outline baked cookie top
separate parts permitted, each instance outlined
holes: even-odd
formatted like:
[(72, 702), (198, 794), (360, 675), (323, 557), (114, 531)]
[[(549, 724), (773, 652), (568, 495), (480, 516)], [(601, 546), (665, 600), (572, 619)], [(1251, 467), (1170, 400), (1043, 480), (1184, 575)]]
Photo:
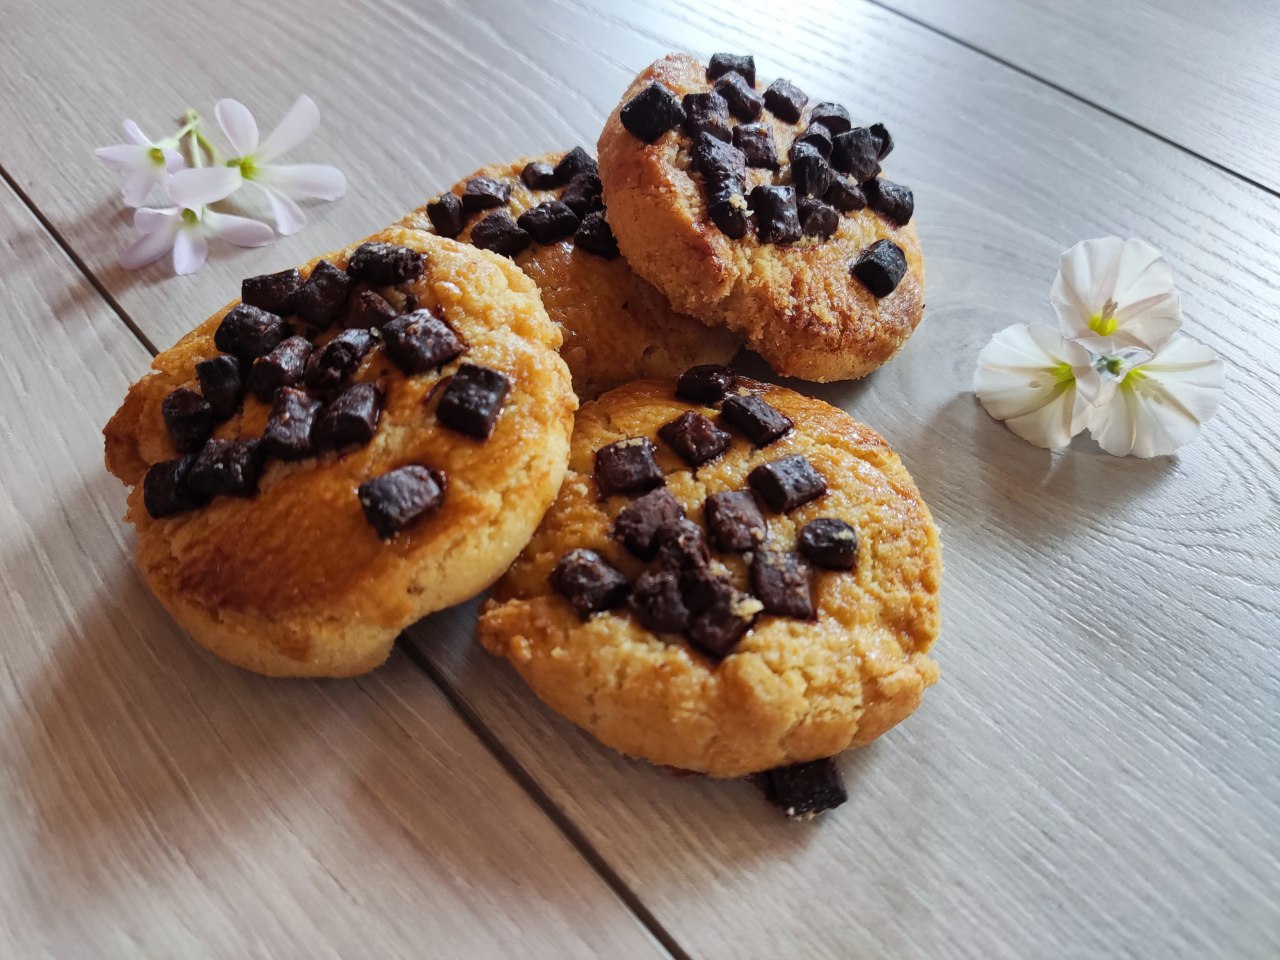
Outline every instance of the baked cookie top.
[(568, 473), (557, 500), (482, 612), (478, 635), (486, 648), (509, 659), (541, 699), (615, 749), (659, 763), (726, 778), (825, 757), (867, 742), (910, 714), (937, 673), (927, 654), (939, 630), (940, 547), (935, 525), (907, 471), (884, 440), (837, 408), (786, 389), (737, 378), (723, 367), (693, 369), (676, 381), (641, 381), (613, 390), (583, 407), (577, 418)]
[(547, 314), (560, 326), (565, 340), (561, 349), (580, 397), (591, 397), (629, 380), (650, 377), (670, 377), (697, 363), (724, 363), (736, 352), (741, 339), (724, 329), (710, 329), (693, 318), (675, 312), (660, 292), (633, 272), (621, 256), (605, 213), (596, 161), (580, 147), (563, 154), (551, 154), (483, 167), (409, 215), (403, 224), (465, 241), (510, 256), (538, 284)]
[(652, 64), (635, 79), (606, 123), (599, 140), (600, 174), (618, 244), (634, 270), (663, 292), (678, 311), (737, 330), (778, 372), (820, 382), (864, 376), (893, 356), (918, 325), (924, 308), (924, 269), (913, 219), (914, 201), (910, 189), (880, 176), (880, 164), (894, 146), (883, 124), (855, 127), (847, 109), (835, 103), (814, 103), (790, 81), (756, 82), (753, 58), (717, 54), (708, 66), (690, 55), (672, 54)]

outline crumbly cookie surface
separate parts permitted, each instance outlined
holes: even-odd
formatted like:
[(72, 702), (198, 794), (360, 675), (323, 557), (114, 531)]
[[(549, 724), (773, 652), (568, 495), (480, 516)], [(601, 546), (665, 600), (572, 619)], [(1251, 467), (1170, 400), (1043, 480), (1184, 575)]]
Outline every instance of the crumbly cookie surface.
[[(919, 324), (924, 308), (924, 265), (914, 222), (899, 226), (869, 208), (841, 213), (835, 235), (825, 239), (809, 236), (788, 244), (762, 242), (750, 227), (740, 239), (728, 236), (711, 221), (705, 177), (695, 170), (689, 133), (678, 125), (647, 144), (623, 127), (621, 110), (650, 84), (659, 83), (678, 98), (711, 90), (704, 63), (689, 55), (674, 54), (652, 64), (635, 79), (604, 126), (598, 145), (601, 179), (619, 247), (635, 271), (661, 290), (677, 310), (736, 331), (780, 373), (818, 382), (861, 377), (890, 359)], [(878, 298), (850, 274), (850, 266), (862, 252), (884, 239), (901, 249), (907, 270), (890, 294)], [(780, 169), (746, 168), (746, 193), (757, 185), (793, 182), (787, 149), (805, 129), (815, 104), (809, 100), (798, 123), (787, 122), (766, 108), (758, 119), (772, 131)]]
[[(931, 516), (908, 473), (883, 439), (836, 408), (792, 391), (739, 379), (734, 391), (759, 398), (795, 423), (782, 437), (757, 448), (711, 406), (677, 398), (671, 380), (630, 383), (584, 405), (577, 418), (568, 473), (559, 496), (526, 549), (497, 586), (480, 619), (479, 637), (489, 652), (508, 658), (542, 701), (617, 750), (649, 761), (723, 777), (736, 777), (830, 755), (867, 743), (912, 713), (938, 671), (927, 654), (939, 630), (940, 545)], [(708, 495), (754, 489), (747, 476), (759, 466), (802, 454), (826, 481), (826, 493), (786, 512), (777, 512), (755, 495), (768, 527), (761, 549), (790, 554), (807, 523), (822, 518), (843, 520), (857, 532), (858, 556), (853, 571), (812, 567), (809, 582), (812, 618), (761, 613), (750, 571), (754, 552), (728, 552), (713, 545), (711, 567), (744, 594), (735, 606), (755, 622), (723, 659), (708, 655), (681, 633), (647, 630), (625, 599), (583, 618), (550, 580), (566, 554), (585, 547), (625, 577), (630, 589), (660, 561), (642, 559), (619, 540), (614, 522), (639, 494), (602, 495), (595, 471), (597, 450), (630, 440), (614, 450), (637, 450), (637, 437), (652, 440), (664, 482), (689, 519), (706, 529)], [(727, 449), (695, 468), (659, 435), (659, 429), (691, 410), (705, 416), (732, 435)]]
[[(571, 235), (548, 243), (531, 242), (514, 256), (514, 261), (538, 285), (547, 314), (560, 326), (564, 340), (560, 353), (570, 368), (576, 391), (585, 399), (633, 379), (674, 376), (694, 364), (726, 362), (737, 350), (742, 339), (725, 329), (710, 328), (693, 318), (676, 312), (660, 292), (632, 271), (625, 260), (580, 249)], [(485, 177), (510, 185), (509, 198), (500, 205), (464, 213), (464, 225), (457, 239), (471, 243), (474, 225), (499, 209), (516, 219), (533, 207), (561, 197), (566, 183), (533, 188), (520, 178), (528, 164), (541, 163), (554, 168), (563, 155), (549, 154), (483, 167), (454, 185), (450, 192), (461, 198), (469, 181)], [(425, 204), (403, 220), (406, 226), (435, 231)]]

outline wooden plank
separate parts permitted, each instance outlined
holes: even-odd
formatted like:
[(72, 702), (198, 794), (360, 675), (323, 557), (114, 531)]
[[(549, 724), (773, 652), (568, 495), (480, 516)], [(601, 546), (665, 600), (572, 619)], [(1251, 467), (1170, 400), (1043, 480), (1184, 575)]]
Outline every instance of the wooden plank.
[(941, 0), (875, 0), (1030, 72), (1276, 191), (1280, 189), (1280, 172), (1275, 161), (1280, 142), (1280, 7), (1268, 0), (1228, 0), (1224, 3), (1204, 3), (1197, 0), (1135, 0), (1115, 4), (1102, 0), (970, 0), (964, 4)]
[(149, 357), (7, 189), (0, 186), (0, 251), (5, 261), (0, 362), (0, 584), (0, 955), (8, 957), (366, 957), (542, 955), (662, 957), (666, 955), (496, 760), (420, 671), (400, 655), (376, 675), (351, 683), (275, 682), (225, 666), (183, 637), (132, 568), (122, 489), (102, 468), (100, 427)]

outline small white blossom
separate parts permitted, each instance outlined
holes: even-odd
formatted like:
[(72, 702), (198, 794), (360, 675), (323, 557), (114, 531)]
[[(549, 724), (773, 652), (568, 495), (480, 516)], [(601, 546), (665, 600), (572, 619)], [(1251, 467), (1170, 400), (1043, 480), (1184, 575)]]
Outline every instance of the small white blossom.
[(129, 142), (99, 148), (94, 151), (96, 157), (109, 166), (127, 174), (121, 193), (123, 202), (130, 207), (139, 207), (168, 174), (182, 169), (185, 165), (176, 137), (154, 142), (147, 137), (133, 120), (127, 119), (123, 123), (124, 134)]

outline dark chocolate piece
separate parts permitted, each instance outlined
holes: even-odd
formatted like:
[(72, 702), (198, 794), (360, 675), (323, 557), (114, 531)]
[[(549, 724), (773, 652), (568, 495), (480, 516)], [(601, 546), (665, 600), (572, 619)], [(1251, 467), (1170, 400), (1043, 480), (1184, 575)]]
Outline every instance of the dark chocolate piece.
[(568, 183), (574, 177), (581, 174), (589, 174), (597, 177), (599, 172), (597, 162), (582, 146), (575, 146), (572, 150), (568, 151), (555, 166), (554, 172), (561, 183)]
[(789, 80), (778, 78), (766, 90), (763, 95), (764, 104), (774, 115), (789, 123), (798, 123), (808, 99), (807, 95)]
[(250, 497), (256, 492), (266, 453), (258, 439), (209, 439), (193, 461), (186, 481), (193, 491), (210, 497), (217, 496)]
[(247, 278), (242, 281), (242, 302), (269, 312), (283, 316), (294, 312), (295, 298), (302, 284), (299, 270), (292, 268), (275, 273)]
[(761, 242), (786, 244), (798, 240), (802, 235), (794, 186), (761, 185), (754, 187), (747, 202), (755, 215), (757, 234)]
[(330, 390), (342, 384), (358, 369), (363, 358), (376, 343), (374, 336), (368, 329), (354, 328), (344, 330), (321, 347), (315, 348), (306, 364), (305, 381), (310, 388), (321, 390)]
[(270, 402), (277, 388), (296, 385), (303, 377), (308, 359), (313, 351), (313, 344), (304, 337), (295, 335), (285, 339), (270, 352), (255, 361), (247, 378), (246, 388), (264, 403)]
[(266, 424), (262, 439), (266, 456), (289, 461), (305, 458), (313, 452), (312, 430), (322, 402), (302, 390), (286, 386), (276, 392), (271, 412)]
[(779, 165), (772, 129), (768, 124), (762, 123), (737, 125), (733, 131), (733, 144), (744, 154), (747, 166), (777, 170)]
[(375, 435), (382, 407), (382, 393), (374, 383), (358, 382), (348, 386), (332, 401), (323, 408), (315, 422), (312, 435), (316, 448), (322, 450), (338, 449), (349, 444), (367, 444)]
[(740, 73), (732, 72), (726, 74), (717, 81), (714, 88), (725, 100), (732, 115), (743, 121), (752, 122), (759, 120), (763, 111), (763, 99), (752, 88)]
[(802, 528), (796, 542), (801, 553), (820, 567), (835, 570), (853, 570), (856, 563), (858, 540), (856, 530), (846, 522), (837, 518), (821, 518), (810, 521)]
[(352, 280), (346, 273), (327, 260), (321, 260), (314, 268), (297, 295), (296, 314), (308, 324), (324, 330), (342, 314), (352, 287)]
[(521, 178), (524, 184), (531, 190), (545, 190), (557, 188), (562, 182), (551, 163), (535, 161), (525, 165), (521, 172)]
[(830, 184), (823, 198), (826, 202), (842, 212), (850, 212), (863, 209), (867, 204), (866, 196), (861, 188), (852, 178), (834, 172), (831, 176)]
[(883, 239), (872, 244), (861, 252), (850, 268), (852, 275), (877, 298), (885, 297), (894, 291), (906, 272), (907, 265), (904, 253), (896, 244), (889, 240)]
[(242, 303), (231, 309), (224, 317), (214, 335), (215, 346), (223, 352), (232, 354), (242, 360), (251, 360), (267, 353), (283, 340), (288, 333), (288, 326), (280, 316), (250, 305)]
[(347, 274), (354, 279), (381, 286), (387, 286), (407, 282), (422, 276), (426, 254), (410, 248), (381, 242), (366, 242), (357, 247), (348, 259)]
[(552, 587), (566, 599), (584, 621), (593, 613), (614, 607), (626, 597), (629, 585), (625, 576), (606, 562), (600, 555), (590, 549), (578, 548), (567, 553), (560, 558), (549, 577)]
[(195, 369), (200, 385), (202, 394), (212, 407), (214, 418), (219, 421), (228, 419), (235, 414), (240, 405), (243, 388), (240, 362), (236, 357), (223, 354), (197, 363)]
[(192, 453), (200, 450), (212, 432), (215, 420), (213, 407), (201, 394), (184, 387), (179, 387), (165, 396), (162, 402), (162, 417), (173, 444), (180, 453)]
[(745, 236), (750, 224), (748, 203), (742, 192), (741, 184), (731, 184), (717, 189), (708, 197), (708, 216), (721, 232), (732, 239), (740, 239)]
[(350, 299), (346, 314), (342, 322), (345, 329), (380, 329), (399, 314), (390, 302), (375, 291), (367, 289), (358, 289)]
[(681, 574), (704, 567), (710, 562), (710, 553), (703, 527), (685, 516), (681, 516), (662, 524), (656, 535), (659, 565), (665, 570)]
[(843, 105), (829, 102), (822, 102), (815, 105), (809, 113), (809, 124), (819, 123), (833, 134), (838, 134), (850, 129), (852, 124), (849, 112)]
[(443, 473), (415, 464), (398, 468), (362, 483), (357, 490), (358, 498), (366, 518), (381, 539), (388, 540), (427, 514), (439, 508), (444, 498), (446, 487), (446, 480)]
[(756, 77), (754, 58), (750, 55), (735, 55), (724, 53), (716, 53), (711, 56), (706, 73), (706, 79), (711, 82), (730, 72), (736, 72), (742, 76), (751, 87), (755, 87)]
[(702, 132), (695, 138), (692, 150), (693, 168), (701, 174), (710, 187), (718, 187), (724, 185), (733, 185), (740, 193), (743, 189), (746, 172), (746, 157), (740, 149), (719, 139), (707, 132)]
[(530, 235), (518, 226), (506, 210), (499, 210), (488, 215), (476, 223), (471, 229), (470, 242), (476, 247), (510, 257), (524, 250), (531, 241)]
[(409, 376), (438, 367), (464, 352), (465, 346), (454, 330), (445, 320), (429, 310), (418, 310), (397, 318), (386, 325), (382, 332), (385, 350), (394, 363)]
[(796, 143), (791, 150), (791, 178), (799, 197), (823, 198), (830, 185), (832, 174), (829, 164), (816, 147), (805, 143)]
[(480, 440), (487, 440), (491, 435), (511, 386), (511, 379), (496, 370), (464, 362), (450, 379), (441, 396), (436, 412), (437, 421), (450, 429)]
[(684, 111), (679, 99), (667, 88), (660, 83), (652, 82), (624, 105), (620, 112), (620, 120), (625, 129), (645, 143), (652, 143), (668, 131), (684, 122)]
[(743, 552), (756, 549), (767, 537), (767, 524), (751, 493), (745, 490), (721, 492), (708, 496), (704, 505), (705, 520), (713, 543), (718, 550), (725, 552)]
[(756, 446), (762, 447), (774, 442), (788, 432), (794, 426), (791, 419), (765, 401), (753, 395), (732, 394), (727, 396), (722, 406), (722, 415), (726, 421), (739, 430)]
[(826, 481), (804, 454), (794, 454), (756, 467), (748, 475), (748, 481), (752, 489), (763, 498), (766, 503), (774, 512), (781, 513), (789, 512), (823, 495), (827, 489)]
[(188, 455), (181, 458), (158, 462), (148, 468), (143, 485), (143, 504), (152, 518), (158, 519), (193, 510), (205, 505), (209, 498), (190, 488), (188, 481), (190, 470), (195, 460), (195, 455)]
[(720, 402), (735, 383), (735, 375), (728, 367), (714, 364), (702, 364), (690, 368), (677, 378), (675, 392), (678, 397), (693, 402), (710, 405)]
[(588, 214), (583, 218), (574, 238), (574, 246), (606, 259), (616, 259), (620, 254), (616, 239), (602, 209)]
[(910, 222), (914, 209), (913, 193), (910, 188), (882, 178), (875, 178), (864, 185), (868, 206), (899, 227), (903, 226)]
[(832, 152), (834, 135), (825, 125), (815, 122), (810, 122), (804, 131), (795, 138), (794, 145), (804, 144), (812, 147), (818, 151), (824, 159), (828, 159)]
[(839, 225), (839, 214), (832, 206), (811, 197), (802, 197), (798, 202), (799, 216), (802, 230), (805, 235), (826, 239), (834, 235)]
[(707, 417), (695, 411), (687, 411), (679, 417), (663, 425), (658, 431), (659, 437), (676, 451), (686, 463), (694, 467), (699, 466), (718, 456), (727, 449), (731, 441), (731, 435), (720, 429)]
[(465, 219), (460, 198), (455, 194), (448, 192), (440, 195), (426, 204), (426, 213), (438, 235), (448, 238), (456, 238), (462, 231), (465, 225)]
[(870, 125), (869, 129), (876, 141), (878, 146), (877, 154), (879, 159), (882, 160), (890, 154), (894, 147), (894, 142), (889, 132), (883, 122)]
[(486, 177), (474, 177), (465, 182), (461, 198), (462, 210), (467, 213), (473, 213), (483, 210), (504, 206), (509, 200), (512, 188), (510, 181)]
[[(726, 578), (709, 576), (701, 584), (706, 595), (700, 611), (691, 620), (686, 633), (690, 643), (709, 657), (719, 660), (730, 654), (735, 646), (750, 629), (762, 607), (759, 601), (736, 589)], [(690, 601), (686, 592), (686, 605)]]
[(657, 532), (667, 523), (685, 515), (683, 509), (666, 487), (658, 487), (632, 501), (617, 514), (613, 527), (613, 536), (620, 541), (634, 554), (644, 560), (654, 559), (658, 550)]
[(708, 92), (685, 94), (682, 103), (685, 113), (685, 129), (690, 137), (696, 139), (699, 134), (704, 132), (722, 141), (729, 141), (732, 137), (731, 123), (729, 115), (728, 104), (721, 95), (713, 90)]
[(760, 784), (768, 801), (782, 809), (790, 819), (809, 819), (819, 813), (835, 808), (846, 802), (847, 792), (835, 762), (828, 758), (773, 769), (760, 774)]
[(878, 159), (878, 142), (867, 127), (857, 127), (836, 135), (833, 142), (831, 165), (838, 171), (849, 174), (859, 183), (863, 183), (877, 176), (880, 171)]
[(558, 241), (572, 235), (578, 228), (579, 220), (574, 211), (562, 201), (553, 200), (544, 202), (522, 213), (517, 221), (518, 226), (532, 236), (535, 242), (545, 245)]
[(579, 219), (596, 210), (603, 209), (602, 186), (598, 175), (591, 173), (575, 174), (560, 195), (559, 201), (570, 209)]
[(656, 446), (645, 437), (632, 437), (605, 446), (596, 451), (594, 459), (594, 474), (597, 485), (602, 495), (642, 493), (665, 483), (664, 475), (655, 458)]
[(810, 585), (810, 569), (807, 561), (794, 553), (765, 549), (760, 549), (753, 554), (750, 572), (751, 590), (761, 602), (768, 613), (800, 619), (810, 619), (814, 616)]
[(655, 633), (676, 633), (684, 630), (689, 621), (690, 614), (683, 601), (679, 575), (669, 571), (645, 572), (638, 579), (628, 600), (628, 605), (642, 626)]

